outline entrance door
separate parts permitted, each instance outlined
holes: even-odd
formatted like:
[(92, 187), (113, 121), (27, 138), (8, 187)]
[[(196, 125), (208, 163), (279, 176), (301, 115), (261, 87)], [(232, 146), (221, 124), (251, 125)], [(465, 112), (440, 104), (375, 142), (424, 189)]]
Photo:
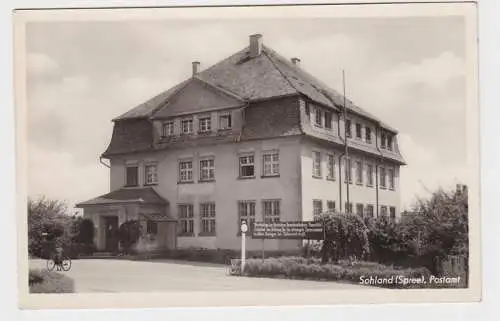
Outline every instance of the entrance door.
[(105, 251), (110, 252), (117, 252), (118, 250), (118, 241), (119, 243), (118, 234), (118, 217), (116, 216), (106, 216), (105, 218), (104, 216), (105, 238)]

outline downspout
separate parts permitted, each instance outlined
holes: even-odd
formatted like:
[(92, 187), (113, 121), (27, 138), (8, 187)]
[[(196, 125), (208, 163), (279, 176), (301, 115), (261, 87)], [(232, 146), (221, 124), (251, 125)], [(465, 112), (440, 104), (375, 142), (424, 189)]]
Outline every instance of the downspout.
[[(339, 163), (338, 169), (339, 173), (338, 177), (339, 185), (339, 211), (341, 214), (342, 210), (342, 169), (341, 167), (343, 156), (346, 154), (342, 153), (339, 156), (339, 160), (338, 165)], [(338, 133), (339, 137), (343, 137), (341, 136), (340, 125), (340, 113), (338, 116)], [(346, 139), (345, 136), (344, 139)]]

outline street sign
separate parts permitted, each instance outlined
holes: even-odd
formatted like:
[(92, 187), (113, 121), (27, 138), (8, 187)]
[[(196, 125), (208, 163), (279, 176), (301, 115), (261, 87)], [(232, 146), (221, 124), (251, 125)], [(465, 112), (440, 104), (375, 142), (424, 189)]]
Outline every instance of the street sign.
[(287, 222), (275, 222), (271, 223), (255, 222), (252, 231), (252, 238), (259, 239), (303, 239), (322, 240), (324, 237), (324, 227), (322, 222), (308, 221), (289, 221)]

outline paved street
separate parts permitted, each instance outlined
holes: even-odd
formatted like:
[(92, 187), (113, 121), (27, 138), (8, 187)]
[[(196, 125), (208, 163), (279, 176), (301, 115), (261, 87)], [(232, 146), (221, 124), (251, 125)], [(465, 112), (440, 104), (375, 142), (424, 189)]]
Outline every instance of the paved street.
[[(363, 286), (333, 282), (324, 282), (260, 278), (252, 278), (227, 276), (224, 266), (220, 265), (191, 262), (184, 262), (167, 260), (139, 261), (101, 259), (88, 259), (86, 260), (73, 260), (71, 271), (63, 272), (75, 280), (75, 292), (159, 292), (163, 291), (224, 290), (302, 290), (323, 289), (327, 290), (338, 289), (361, 289)], [(31, 260), (29, 266), (35, 268), (45, 268), (45, 260)]]

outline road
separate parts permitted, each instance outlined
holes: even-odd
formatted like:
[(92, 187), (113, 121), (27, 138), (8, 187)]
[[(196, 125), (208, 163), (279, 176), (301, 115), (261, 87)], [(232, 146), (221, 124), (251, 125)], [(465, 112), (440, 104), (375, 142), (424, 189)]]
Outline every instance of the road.
[[(73, 261), (71, 270), (67, 272), (61, 272), (72, 278), (75, 282), (75, 292), (152, 292), (175, 291), (193, 291), (242, 290), (306, 290), (359, 289), (365, 288), (363, 286), (336, 282), (327, 282), (261, 278), (255, 278), (228, 276), (223, 265), (167, 260), (137, 261), (106, 259), (84, 259)], [(45, 268), (45, 260), (30, 260), (30, 268)]]

